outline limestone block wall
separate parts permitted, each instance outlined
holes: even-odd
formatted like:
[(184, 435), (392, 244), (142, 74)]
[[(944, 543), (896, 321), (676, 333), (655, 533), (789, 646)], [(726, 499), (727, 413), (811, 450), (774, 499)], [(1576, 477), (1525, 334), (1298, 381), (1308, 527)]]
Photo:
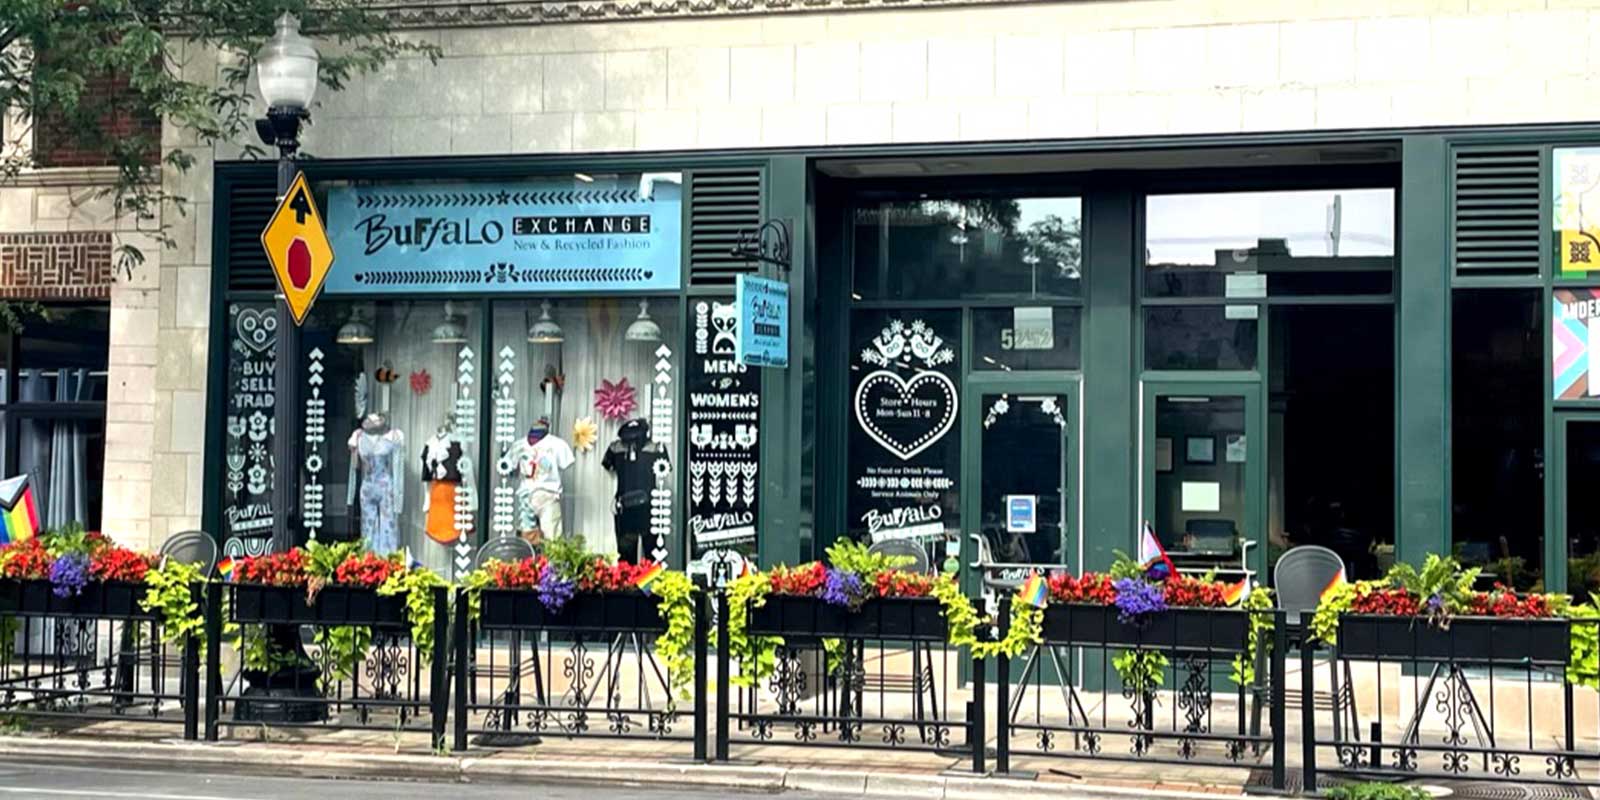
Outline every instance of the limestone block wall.
[[(1591, 119), (1600, 87), (1600, 0), (1072, 0), (1048, 4), (994, 5), (956, 9), (855, 7), (735, 17), (421, 30), (407, 33), (439, 44), (446, 55), (437, 65), (406, 58), (340, 92), (321, 94), (304, 149), (319, 157), (627, 151), (911, 142), (976, 141), (1547, 122)], [(188, 215), (168, 219), (180, 243), (148, 278), (158, 283), (154, 417), (147, 424), (156, 489), (148, 500), (149, 526), (155, 539), (198, 522), (210, 250), (210, 158), (232, 156), (231, 148), (218, 148), (186, 175), (169, 174), (169, 186), (198, 201)], [(182, 59), (196, 75), (216, 74), (217, 53), (189, 52)], [(132, 474), (116, 492), (144, 485)]]

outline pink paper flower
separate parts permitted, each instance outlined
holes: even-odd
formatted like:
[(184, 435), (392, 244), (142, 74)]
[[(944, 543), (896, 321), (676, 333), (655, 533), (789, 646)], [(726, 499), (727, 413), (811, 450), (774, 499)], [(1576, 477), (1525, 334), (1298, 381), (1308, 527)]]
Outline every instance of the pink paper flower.
[(600, 387), (595, 390), (595, 408), (603, 417), (613, 420), (623, 420), (637, 409), (636, 390), (625, 377), (614, 383), (603, 378)]

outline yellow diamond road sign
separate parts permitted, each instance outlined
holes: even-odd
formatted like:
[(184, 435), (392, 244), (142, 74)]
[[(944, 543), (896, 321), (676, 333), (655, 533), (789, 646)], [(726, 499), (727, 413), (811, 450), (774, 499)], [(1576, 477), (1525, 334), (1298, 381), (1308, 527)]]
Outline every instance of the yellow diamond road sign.
[(297, 176), (278, 206), (261, 236), (261, 240), (296, 325), (301, 325), (320, 291), (334, 259), (334, 255), (315, 201), (302, 173)]

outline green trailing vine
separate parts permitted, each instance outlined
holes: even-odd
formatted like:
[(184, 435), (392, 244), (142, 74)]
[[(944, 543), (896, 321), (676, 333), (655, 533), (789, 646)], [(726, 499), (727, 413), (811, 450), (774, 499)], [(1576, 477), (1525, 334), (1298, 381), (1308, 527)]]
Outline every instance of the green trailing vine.
[(728, 643), (730, 658), (739, 664), (739, 672), (730, 677), (730, 682), (737, 686), (753, 688), (774, 672), (776, 665), (776, 649), (783, 644), (783, 638), (772, 636), (754, 636), (748, 633), (749, 613), (751, 609), (764, 605), (766, 598), (771, 592), (771, 585), (767, 576), (756, 571), (736, 579), (727, 587)]
[[(331, 671), (330, 677), (335, 680), (347, 680), (353, 677), (370, 647), (373, 636), (370, 626), (343, 626), (317, 627), (314, 639), (323, 656), (327, 670)], [(285, 656), (287, 664), (293, 664), (294, 656), (290, 654)]]
[(650, 585), (651, 591), (659, 600), (659, 612), (667, 624), (667, 630), (656, 638), (654, 649), (656, 657), (666, 668), (670, 685), (669, 706), (680, 700), (689, 701), (694, 669), (693, 643), (695, 628), (693, 605), (694, 585), (686, 574), (668, 571), (659, 575)]
[(1568, 679), (1573, 685), (1600, 690), (1600, 596), (1590, 595), (1590, 604), (1570, 606), (1567, 612), (1569, 619), (1573, 621), (1570, 626), (1570, 636), (1571, 642), (1567, 672)]
[(1138, 693), (1146, 694), (1159, 690), (1163, 684), (1165, 671), (1170, 663), (1166, 655), (1158, 651), (1125, 650), (1113, 658), (1113, 666), (1117, 672), (1124, 686)]
[(1273, 591), (1264, 587), (1255, 587), (1241, 602), (1241, 609), (1248, 614), (1248, 636), (1245, 652), (1234, 658), (1230, 678), (1240, 686), (1253, 687), (1257, 685), (1257, 664), (1262, 653), (1271, 653), (1274, 618), (1269, 612), (1275, 608)]
[(194, 586), (204, 583), (205, 579), (198, 566), (169, 558), (165, 562), (149, 569), (145, 576), (146, 592), (139, 605), (146, 611), (161, 616), (162, 640), (167, 643), (182, 641), (187, 636), (194, 635), (200, 643), (202, 654), (207, 645), (204, 618), (199, 600), (193, 593)]
[(377, 588), (377, 594), (384, 596), (403, 596), (406, 616), (410, 627), (410, 637), (424, 665), (430, 663), (434, 652), (435, 640), (434, 634), (436, 618), (433, 595), (434, 588), (448, 587), (449, 583), (432, 571), (424, 569), (407, 569), (394, 573)]

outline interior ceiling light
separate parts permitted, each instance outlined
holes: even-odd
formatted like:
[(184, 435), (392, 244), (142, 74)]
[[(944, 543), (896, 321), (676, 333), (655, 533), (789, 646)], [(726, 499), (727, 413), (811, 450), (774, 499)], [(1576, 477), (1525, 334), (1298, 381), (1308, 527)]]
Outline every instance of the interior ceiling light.
[(537, 344), (559, 344), (564, 342), (564, 331), (558, 323), (551, 316), (552, 303), (548, 299), (541, 302), (541, 313), (539, 319), (528, 329), (527, 342)]
[(336, 333), (335, 340), (338, 344), (351, 345), (361, 345), (370, 344), (376, 339), (373, 327), (364, 320), (359, 306), (352, 307), (350, 318)]
[(636, 342), (660, 342), (662, 338), (662, 332), (660, 326), (650, 317), (648, 309), (648, 299), (641, 299), (640, 304), (640, 312), (637, 318), (630, 324), (625, 333), (625, 340)]
[(437, 344), (460, 344), (465, 343), (467, 338), (462, 317), (454, 313), (453, 302), (446, 301), (444, 307), (444, 317), (440, 324), (432, 330), (432, 341)]

